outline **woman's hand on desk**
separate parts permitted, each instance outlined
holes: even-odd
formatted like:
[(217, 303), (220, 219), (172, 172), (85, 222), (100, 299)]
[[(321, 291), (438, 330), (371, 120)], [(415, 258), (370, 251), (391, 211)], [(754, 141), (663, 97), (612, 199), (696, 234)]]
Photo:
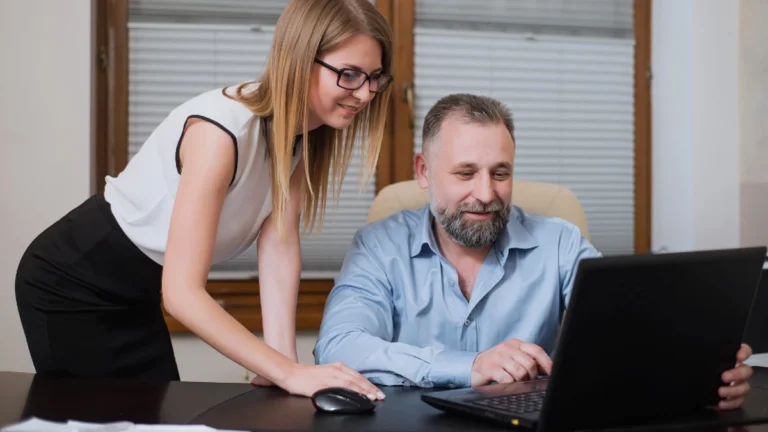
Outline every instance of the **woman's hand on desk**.
[(743, 344), (737, 353), (737, 361), (735, 367), (723, 373), (722, 378), (724, 383), (727, 384), (719, 389), (719, 395), (722, 399), (719, 404), (720, 410), (730, 410), (739, 408), (743, 403), (745, 397), (751, 388), (747, 381), (753, 374), (752, 367), (743, 363), (752, 355), (752, 350), (750, 346)]
[[(366, 395), (372, 400), (383, 400), (385, 396), (381, 390), (359, 373), (340, 363), (311, 366), (296, 364), (292, 372), (279, 386), (292, 394), (310, 397), (319, 390), (331, 387), (343, 387)], [(258, 376), (252, 380), (252, 384), (262, 386), (272, 386), (276, 384), (264, 378)]]

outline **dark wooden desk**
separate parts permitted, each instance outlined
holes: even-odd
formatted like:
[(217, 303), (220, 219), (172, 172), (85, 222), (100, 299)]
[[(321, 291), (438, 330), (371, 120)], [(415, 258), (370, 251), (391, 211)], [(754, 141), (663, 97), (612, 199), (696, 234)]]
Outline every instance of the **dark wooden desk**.
[[(443, 413), (421, 402), (420, 395), (424, 390), (409, 388), (382, 388), (388, 397), (373, 414), (340, 416), (316, 413), (309, 399), (290, 396), (278, 388), (255, 388), (248, 384), (208, 383), (183, 382), (153, 383), (126, 381), (45, 378), (32, 374), (0, 372), (0, 427), (32, 417), (53, 421), (76, 420), (90, 422), (128, 421), (145, 424), (204, 424), (215, 428), (245, 430), (340, 430), (393, 431), (400, 430), (461, 431), (504, 431), (501, 427)], [(753, 389), (742, 411), (732, 412), (728, 415), (737, 420), (745, 415), (768, 415), (768, 369), (756, 368), (756, 374), (752, 381)], [(768, 432), (768, 424), (747, 426), (734, 431)], [(727, 431), (727, 428), (707, 428), (706, 431)]]

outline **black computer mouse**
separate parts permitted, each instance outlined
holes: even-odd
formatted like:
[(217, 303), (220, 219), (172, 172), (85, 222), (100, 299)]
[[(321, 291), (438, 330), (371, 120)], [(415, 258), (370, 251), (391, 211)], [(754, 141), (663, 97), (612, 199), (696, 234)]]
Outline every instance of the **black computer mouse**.
[(313, 394), (311, 399), (315, 407), (318, 411), (332, 413), (362, 413), (369, 412), (375, 409), (376, 404), (363, 394), (345, 388), (337, 387), (322, 389)]

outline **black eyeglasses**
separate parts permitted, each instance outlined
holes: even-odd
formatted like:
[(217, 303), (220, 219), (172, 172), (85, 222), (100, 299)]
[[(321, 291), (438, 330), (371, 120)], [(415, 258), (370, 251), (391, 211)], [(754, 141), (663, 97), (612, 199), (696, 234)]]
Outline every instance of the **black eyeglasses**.
[(391, 75), (375, 72), (371, 75), (356, 69), (346, 68), (338, 69), (318, 59), (315, 59), (316, 62), (337, 73), (337, 85), (342, 88), (349, 90), (358, 90), (367, 81), (369, 81), (369, 91), (376, 93), (380, 93), (386, 89), (393, 79)]

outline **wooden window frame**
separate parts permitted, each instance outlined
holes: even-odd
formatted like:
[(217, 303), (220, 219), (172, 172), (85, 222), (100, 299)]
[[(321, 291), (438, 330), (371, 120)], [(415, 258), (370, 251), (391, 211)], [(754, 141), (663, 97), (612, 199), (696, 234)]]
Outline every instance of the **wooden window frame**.
[(634, 108), (635, 112), (635, 164), (634, 168), (635, 182), (634, 209), (635, 213), (634, 224), (634, 236), (635, 254), (646, 254), (651, 252), (651, 172), (651, 152), (652, 148), (651, 133), (651, 79), (652, 75), (651, 56), (651, 18), (652, 0), (633, 0), (633, 25), (635, 40)]
[[(128, 161), (128, 0), (98, 0), (95, 4), (96, 30), (95, 51), (97, 59), (95, 104), (97, 113), (95, 136), (94, 191), (102, 193), (105, 183), (104, 178), (108, 175), (115, 176), (124, 169)], [(248, 280), (209, 280), (206, 289), (219, 304), (248, 329), (252, 331), (262, 331), (258, 279)], [(392, 120), (399, 108), (393, 106), (399, 98), (397, 88), (402, 85), (402, 77), (393, 83), (395, 89), (392, 93), (386, 130), (376, 175), (376, 191), (400, 179), (407, 179), (411, 168), (402, 169), (402, 164), (410, 165), (412, 133), (409, 140), (395, 139)], [(319, 330), (326, 299), (333, 285), (333, 279), (302, 279), (299, 288), (296, 330)], [(171, 333), (189, 333), (188, 329), (167, 313), (165, 319)], [(378, 0), (377, 5), (389, 21), (393, 23), (393, 0)]]
[[(96, 92), (95, 96), (96, 110), (94, 177), (93, 190), (103, 192), (105, 175), (115, 175), (124, 169), (128, 161), (128, 0), (97, 0), (96, 5)], [(376, 178), (376, 192), (388, 185), (413, 178), (414, 101), (413, 97), (415, 0), (377, 0), (377, 6), (392, 27), (394, 38), (394, 78), (387, 123)], [(636, 40), (635, 63), (635, 232), (634, 236), (636, 253), (650, 253), (651, 213), (651, 158), (650, 39), (651, 0), (634, 0), (634, 32)], [(206, 289), (217, 302), (247, 328), (252, 331), (262, 331), (258, 280), (210, 280)], [(305, 279), (300, 282), (296, 326), (297, 330), (319, 330), (326, 298), (333, 285), (333, 279)], [(165, 315), (171, 333), (186, 333), (190, 331), (171, 316)]]
[[(633, 0), (633, 30), (635, 42), (634, 65), (634, 131), (634, 250), (636, 254), (651, 253), (651, 75), (651, 16), (652, 0)], [(413, 126), (412, 121), (414, 113), (413, 83), (414, 79), (414, 48), (415, 0), (378, 0), (384, 7), (380, 9), (392, 25), (395, 42), (395, 74), (393, 99), (393, 113), (389, 124), (391, 137), (400, 146), (392, 155), (393, 181), (405, 181), (413, 178)]]

